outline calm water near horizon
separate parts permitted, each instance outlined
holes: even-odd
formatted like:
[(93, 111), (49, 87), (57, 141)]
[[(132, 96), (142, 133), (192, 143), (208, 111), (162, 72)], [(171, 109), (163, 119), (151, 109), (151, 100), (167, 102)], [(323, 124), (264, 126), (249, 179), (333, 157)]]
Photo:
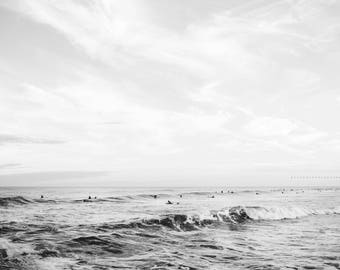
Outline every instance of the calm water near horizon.
[(290, 187), (214, 188), (114, 188), (70, 187), (66, 188), (0, 187), (0, 269), (180, 269), (340, 269), (340, 187), (315, 188)]

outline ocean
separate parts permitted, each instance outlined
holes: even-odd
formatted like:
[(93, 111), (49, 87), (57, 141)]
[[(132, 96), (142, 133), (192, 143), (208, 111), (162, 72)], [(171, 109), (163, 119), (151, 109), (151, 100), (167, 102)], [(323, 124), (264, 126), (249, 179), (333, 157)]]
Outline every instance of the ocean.
[(321, 188), (302, 187), (240, 188), (231, 187), (189, 188), (79, 188), (0, 187), (0, 269), (30, 269), (39, 270), (70, 269), (74, 270), (137, 269), (340, 269), (340, 188), (335, 187)]

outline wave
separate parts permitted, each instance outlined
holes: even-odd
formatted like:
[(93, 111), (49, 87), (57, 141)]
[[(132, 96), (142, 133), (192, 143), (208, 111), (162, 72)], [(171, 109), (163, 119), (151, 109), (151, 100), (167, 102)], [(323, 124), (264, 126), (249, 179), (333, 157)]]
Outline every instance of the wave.
[(70, 202), (76, 203), (87, 202), (91, 203), (100, 202), (105, 202), (124, 203), (134, 201), (151, 199), (155, 199), (168, 198), (174, 195), (169, 194), (161, 193), (159, 193), (159, 194), (155, 193), (156, 194), (139, 194), (133, 195), (113, 196), (105, 197), (103, 198), (91, 197), (91, 199), (88, 198), (84, 199), (79, 199), (73, 200)]
[[(212, 222), (219, 221), (237, 223), (253, 220), (274, 220), (291, 219), (314, 215), (340, 214), (340, 207), (320, 209), (294, 206), (286, 207), (281, 207), (275, 206), (271, 207), (257, 206), (236, 206), (232, 207), (228, 207), (217, 211), (212, 209), (208, 215), (194, 215), (190, 216), (186, 215), (178, 214), (162, 217), (158, 220), (148, 221), (143, 220), (142, 223), (148, 225), (150, 222), (156, 225), (168, 223), (169, 227), (181, 227), (184, 223), (188, 223), (198, 225), (201, 223), (208, 223), (207, 219)], [(0, 197), (0, 207), (6, 207), (18, 205), (22, 205), (36, 203), (56, 203), (60, 202), (69, 203), (94, 203), (107, 202), (122, 203), (141, 198), (153, 198), (154, 195), (146, 194), (139, 194), (132, 196), (124, 196), (100, 198), (60, 201), (45, 199), (30, 199), (20, 196), (4, 197)], [(168, 194), (160, 194), (157, 196), (168, 196)]]
[(9, 206), (22, 205), (36, 203), (56, 203), (56, 201), (55, 200), (41, 199), (29, 199), (22, 196), (13, 196), (11, 197), (0, 197), (0, 206), (7, 207)]
[(214, 223), (214, 220), (210, 219), (200, 219), (199, 217), (182, 214), (170, 214), (157, 218), (144, 219), (122, 223), (103, 224), (98, 226), (97, 229), (102, 231), (106, 231), (124, 229), (138, 229), (136, 228), (145, 229), (152, 229), (153, 232), (157, 227), (162, 227), (167, 228), (178, 231), (191, 231), (196, 230), (200, 227), (206, 226), (206, 225)]
[[(215, 192), (210, 191), (211, 192), (205, 191), (195, 191), (193, 192), (184, 192), (181, 194), (186, 195), (192, 195), (203, 196), (207, 196), (213, 193)], [(215, 191), (216, 194), (218, 192), (216, 191)]]
[(21, 196), (14, 196), (12, 197), (0, 197), (0, 206), (20, 205), (31, 203), (32, 203), (32, 201)]
[(325, 215), (340, 214), (340, 207), (327, 209), (318, 209), (320, 210), (295, 207), (270, 207), (270, 208), (258, 206), (236, 206), (217, 211), (213, 211), (208, 215), (201, 215), (171, 214), (164, 215), (157, 218), (153, 218), (137, 220), (124, 223), (102, 224), (96, 229), (107, 231), (107, 230), (128, 229), (134, 229), (138, 228), (145, 229), (155, 229), (155, 227), (163, 227), (178, 231), (190, 231), (197, 230), (201, 227), (217, 224), (240, 224), (250, 222), (268, 220), (278, 220), (293, 219), (313, 215)]
[[(93, 203), (108, 202), (121, 203), (128, 202), (137, 198), (135, 198), (131, 196), (111, 197), (101, 198), (95, 198), (87, 199), (89, 198), (70, 200), (55, 200), (42, 198), (40, 199), (29, 199), (22, 196), (13, 196), (11, 197), (0, 197), (0, 207), (7, 207), (19, 205), (23, 205), (37, 203), (37, 204), (42, 203)], [(145, 197), (149, 196), (151, 198), (152, 195), (145, 195)]]
[[(249, 224), (253, 222), (292, 219), (300, 218), (313, 215), (332, 215), (340, 214), (340, 207), (321, 209), (315, 209), (299, 207), (273, 207), (251, 206), (235, 206), (216, 211), (213, 210), (206, 214), (183, 214), (179, 213), (167, 214), (149, 218), (137, 218), (137, 219), (108, 223), (103, 223), (95, 225), (79, 225), (82, 226), (91, 226), (94, 231), (109, 232), (120, 230), (130, 230), (142, 229), (151, 232), (150, 237), (157, 237), (154, 233), (163, 228), (178, 231), (193, 231), (198, 230), (203, 227), (211, 226), (228, 225)], [(33, 234), (45, 232), (52, 233), (56, 233), (60, 232), (59, 228), (52, 224), (44, 226), (29, 224), (25, 225), (14, 223), (4, 223), (0, 225), (0, 233), (4, 234), (21, 231), (27, 231), (26, 225), (31, 229), (27, 234)], [(79, 238), (77, 242), (97, 240), (95, 239), (87, 239)]]
[(225, 219), (226, 217), (236, 222), (240, 221), (249, 220), (274, 220), (293, 219), (307, 216), (312, 215), (319, 215), (340, 214), (340, 210), (339, 207), (322, 209), (318, 209), (292, 206), (293, 207), (273, 207), (251, 206), (237, 206), (218, 211), (216, 214), (219, 219)]
[(106, 202), (121, 203), (125, 203), (138, 200), (155, 199), (166, 198), (172, 196), (169, 194), (160, 193), (162, 194), (143, 194), (129, 195), (110, 197), (98, 198), (96, 197), (80, 199), (64, 200), (53, 200), (44, 198), (36, 199), (29, 199), (22, 196), (0, 197), (0, 207), (6, 207), (18, 205), (22, 205), (36, 203), (101, 203)]

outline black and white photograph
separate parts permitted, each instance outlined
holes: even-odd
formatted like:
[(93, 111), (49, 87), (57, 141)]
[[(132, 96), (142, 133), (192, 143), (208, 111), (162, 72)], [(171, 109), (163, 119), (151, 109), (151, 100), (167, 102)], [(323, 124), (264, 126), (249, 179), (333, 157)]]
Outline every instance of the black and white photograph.
[(340, 270), (340, 0), (0, 0), (0, 270), (234, 270)]

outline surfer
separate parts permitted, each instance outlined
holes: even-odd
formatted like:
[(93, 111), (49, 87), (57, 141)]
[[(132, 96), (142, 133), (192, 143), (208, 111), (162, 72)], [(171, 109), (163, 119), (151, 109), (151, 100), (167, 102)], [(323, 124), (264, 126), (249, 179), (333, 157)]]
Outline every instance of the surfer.
[(167, 203), (168, 204), (173, 204), (173, 201), (172, 203), (169, 199)]

